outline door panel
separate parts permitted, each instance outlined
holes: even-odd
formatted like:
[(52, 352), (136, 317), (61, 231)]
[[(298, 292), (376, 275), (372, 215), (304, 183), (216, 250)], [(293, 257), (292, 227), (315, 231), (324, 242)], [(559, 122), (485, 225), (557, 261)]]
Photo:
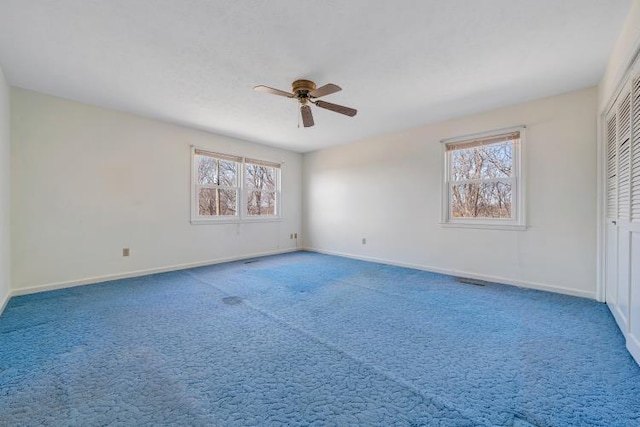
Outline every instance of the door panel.
[(618, 323), (621, 323), (620, 327), (624, 329), (628, 329), (629, 307), (629, 295), (630, 273), (630, 242), (631, 232), (622, 227), (618, 227), (618, 243), (617, 260), (618, 264), (616, 302), (616, 308), (617, 314), (620, 318)]
[(617, 290), (617, 281), (618, 265), (617, 256), (618, 246), (617, 239), (618, 235), (617, 224), (618, 210), (617, 206), (618, 198), (618, 180), (617, 173), (618, 167), (617, 144), (617, 119), (615, 107), (606, 121), (606, 186), (605, 209), (606, 213), (605, 242), (605, 299), (611, 310), (615, 313)]
[(640, 232), (632, 232), (630, 257), (631, 263), (630, 292), (629, 329), (629, 333), (638, 340), (640, 340)]
[(617, 265), (617, 227), (611, 220), (607, 222), (606, 231), (606, 260), (605, 264), (606, 276), (606, 290), (605, 288), (606, 296), (606, 303), (612, 308), (616, 306), (617, 284), (617, 274), (618, 270)]

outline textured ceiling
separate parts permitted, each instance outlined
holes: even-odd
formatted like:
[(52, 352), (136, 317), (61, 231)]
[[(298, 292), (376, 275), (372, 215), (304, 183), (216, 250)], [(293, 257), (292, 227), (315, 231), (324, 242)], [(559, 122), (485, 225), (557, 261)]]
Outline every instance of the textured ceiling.
[[(0, 5), (0, 64), (12, 85), (302, 152), (564, 92), (597, 84), (629, 7), (631, 0), (338, 0), (203, 1), (199, 0), (1, 0)], [(296, 78), (312, 79), (320, 85), (331, 82), (340, 85), (344, 90), (324, 99), (359, 109), (357, 117), (350, 118), (314, 107), (315, 128), (299, 128), (296, 101), (251, 91), (257, 83), (287, 90)]]

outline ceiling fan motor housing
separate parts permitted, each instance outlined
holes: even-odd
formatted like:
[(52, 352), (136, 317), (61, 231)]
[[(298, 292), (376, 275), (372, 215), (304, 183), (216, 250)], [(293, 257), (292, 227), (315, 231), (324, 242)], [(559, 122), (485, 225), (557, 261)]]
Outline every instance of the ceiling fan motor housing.
[(313, 81), (301, 79), (302, 80), (297, 80), (292, 83), (292, 91), (296, 96), (296, 97), (302, 104), (306, 104), (309, 98), (308, 93), (316, 89), (316, 85)]

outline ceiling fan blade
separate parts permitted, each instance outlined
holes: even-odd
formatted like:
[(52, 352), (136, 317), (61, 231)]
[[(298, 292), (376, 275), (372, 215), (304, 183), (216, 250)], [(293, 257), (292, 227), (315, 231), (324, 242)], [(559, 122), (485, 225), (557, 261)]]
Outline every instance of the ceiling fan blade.
[(313, 90), (309, 92), (309, 96), (313, 98), (317, 98), (338, 92), (342, 90), (340, 87), (334, 84), (330, 83)]
[(259, 85), (254, 87), (254, 91), (266, 93), (292, 98), (295, 96), (294, 94), (284, 91), (276, 89), (266, 86), (263, 85)]
[(357, 114), (357, 110), (348, 107), (335, 104), (323, 101), (317, 101), (313, 103), (318, 107), (322, 108), (352, 117)]
[(311, 108), (307, 105), (302, 105), (300, 109), (303, 123), (304, 127), (309, 127), (314, 126), (314, 122), (312, 113)]

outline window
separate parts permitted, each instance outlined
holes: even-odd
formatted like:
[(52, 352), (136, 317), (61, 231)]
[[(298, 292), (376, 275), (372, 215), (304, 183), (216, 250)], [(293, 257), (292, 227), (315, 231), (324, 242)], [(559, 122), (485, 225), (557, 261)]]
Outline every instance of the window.
[(445, 148), (445, 175), (443, 193), (443, 225), (467, 227), (514, 229), (524, 229), (524, 201), (521, 156), (524, 134), (524, 127), (509, 129), (443, 141)]
[(263, 216), (274, 216), (278, 214), (277, 209), (277, 182), (279, 165), (256, 160), (245, 159), (245, 182), (247, 206), (246, 212), (250, 217)]
[(239, 192), (238, 181), (238, 165), (242, 158), (210, 153), (195, 150), (196, 184), (197, 213), (199, 217), (236, 217), (238, 213), (238, 196)]
[(192, 223), (209, 223), (213, 222), (270, 219), (277, 219), (279, 215), (279, 194), (280, 164), (218, 153), (210, 152), (193, 148), (192, 153), (193, 170), (192, 183), (192, 212), (191, 217)]

